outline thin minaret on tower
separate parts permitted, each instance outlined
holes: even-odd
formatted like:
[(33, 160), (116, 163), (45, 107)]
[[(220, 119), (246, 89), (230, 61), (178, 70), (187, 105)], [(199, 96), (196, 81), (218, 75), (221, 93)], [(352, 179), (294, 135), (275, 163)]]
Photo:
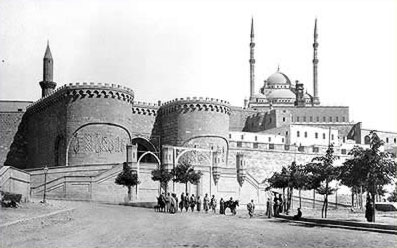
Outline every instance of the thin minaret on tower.
[(42, 89), (42, 97), (44, 97), (51, 94), (54, 90), (56, 86), (56, 84), (53, 80), (53, 60), (49, 45), (49, 43), (47, 40), (47, 45), (45, 53), (43, 60), (43, 81), (39, 82)]
[(250, 67), (250, 99), (251, 101), (254, 97), (255, 79), (255, 68), (254, 49), (255, 45), (254, 40), (254, 32), (253, 19), (252, 17), (251, 25), (250, 44), (250, 61), (249, 59)]
[(317, 18), (315, 19), (314, 34), (313, 53), (313, 104), (317, 104), (316, 105), (320, 104), (318, 93), (318, 63), (319, 61), (317, 55), (317, 50), (319, 45), (317, 41), (318, 36), (317, 29)]

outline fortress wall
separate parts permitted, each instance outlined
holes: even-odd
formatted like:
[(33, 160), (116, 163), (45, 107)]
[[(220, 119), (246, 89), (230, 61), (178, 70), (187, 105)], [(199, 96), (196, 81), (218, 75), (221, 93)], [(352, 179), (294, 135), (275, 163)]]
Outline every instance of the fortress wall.
[(246, 126), (248, 117), (253, 115), (257, 113), (259, 113), (259, 111), (251, 109), (245, 109), (238, 107), (231, 107), (230, 122), (229, 130), (232, 131), (245, 131)]
[(161, 136), (162, 145), (177, 145), (178, 133), (178, 127), (177, 112), (173, 112), (171, 113), (166, 113), (160, 114), (162, 115), (158, 117), (159, 121), (159, 132)]
[(66, 119), (66, 108), (64, 99), (60, 99), (59, 101), (54, 101), (42, 108), (34, 108), (28, 109), (26, 115), (27, 128), (26, 132), (27, 152), (27, 161), (29, 161), (25, 168), (37, 168), (46, 166), (55, 166), (60, 164), (60, 162), (62, 151), (65, 147)]
[[(24, 112), (0, 112), (0, 167), (2, 167), (6, 161), (8, 155), (11, 149), (18, 149), (17, 147), (11, 148), (11, 145), (16, 141), (23, 137), (16, 137), (17, 132), (20, 126)], [(11, 161), (20, 160), (24, 158), (19, 159), (17, 154), (23, 154), (23, 150), (20, 151), (14, 154), (14, 158), (10, 158)], [(19, 163), (15, 164), (15, 163), (8, 165), (14, 166), (18, 166)]]
[(158, 129), (159, 125), (157, 116), (158, 109), (158, 105), (150, 104), (151, 103), (134, 102), (132, 108), (131, 114), (132, 122), (130, 127), (132, 136), (132, 138), (137, 137), (144, 137), (151, 141), (151, 143), (157, 148), (155, 149), (159, 149), (160, 141), (160, 134)]
[[(314, 153), (309, 149), (302, 152), (293, 150), (285, 150), (281, 147), (274, 147), (277, 148), (273, 150), (265, 149), (254, 149), (247, 147), (238, 148), (232, 146), (229, 152), (229, 156), (228, 163), (229, 167), (236, 168), (237, 154), (239, 153), (243, 153), (245, 158), (247, 171), (260, 183), (265, 179), (269, 177), (276, 171), (280, 171), (283, 166), (289, 166), (294, 160), (298, 164), (305, 164), (310, 162), (315, 157), (321, 156), (325, 153), (320, 150), (320, 153)], [(337, 165), (341, 163), (345, 160), (347, 156), (343, 155), (339, 155), (341, 159), (334, 164)], [(305, 149), (310, 147), (304, 147)], [(337, 149), (335, 153), (338, 153)]]

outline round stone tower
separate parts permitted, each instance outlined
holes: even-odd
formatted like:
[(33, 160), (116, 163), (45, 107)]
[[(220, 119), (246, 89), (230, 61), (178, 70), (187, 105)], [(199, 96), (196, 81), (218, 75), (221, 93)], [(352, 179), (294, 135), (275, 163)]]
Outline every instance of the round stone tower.
[(229, 120), (230, 114), (230, 104), (226, 101), (212, 98), (192, 97), (194, 98), (177, 99), (164, 103), (160, 108), (158, 113), (161, 124), (161, 137), (163, 145), (183, 146), (190, 147), (215, 150), (219, 152), (222, 157), (222, 161), (225, 161), (228, 148)]

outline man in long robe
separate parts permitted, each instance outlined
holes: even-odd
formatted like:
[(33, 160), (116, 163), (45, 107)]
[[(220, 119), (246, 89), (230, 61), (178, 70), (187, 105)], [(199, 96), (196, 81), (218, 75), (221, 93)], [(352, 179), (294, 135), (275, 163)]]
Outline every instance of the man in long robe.
[(208, 194), (205, 194), (205, 195), (204, 199), (203, 204), (204, 202), (203, 207), (206, 213), (208, 213), (209, 208), (209, 204), (210, 198), (209, 200)]
[(202, 201), (200, 197), (201, 196), (197, 196), (197, 211), (200, 212), (201, 210)]

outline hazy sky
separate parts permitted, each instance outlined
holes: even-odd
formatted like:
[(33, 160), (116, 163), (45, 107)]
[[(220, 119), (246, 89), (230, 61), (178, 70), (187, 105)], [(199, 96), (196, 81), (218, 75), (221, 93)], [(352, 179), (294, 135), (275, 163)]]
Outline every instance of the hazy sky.
[(178, 97), (196, 96), (213, 97), (228, 100), (234, 105), (242, 106), (244, 98), (249, 96), (249, 38), (251, 15), (255, 20), (256, 64), (256, 92), (263, 85), (263, 81), (278, 68), (292, 79), (304, 83), (308, 92), (312, 93), (312, 49), (314, 18), (318, 16), (319, 42), (319, 95), (323, 105), (349, 105), (351, 120), (364, 122), (364, 127), (397, 132), (396, 101), (397, 36), (396, 17), (397, 1), (378, 0), (374, 1), (82, 1), (73, 0), (53, 1), (35, 1), (1, 0), (0, 5), (0, 99), (37, 100), (41, 93), (38, 82), (42, 80), (42, 60), (48, 38), (54, 60), (54, 79), (59, 86), (74, 82), (102, 82), (122, 84), (135, 90), (135, 100), (155, 102), (159, 100), (165, 101)]

